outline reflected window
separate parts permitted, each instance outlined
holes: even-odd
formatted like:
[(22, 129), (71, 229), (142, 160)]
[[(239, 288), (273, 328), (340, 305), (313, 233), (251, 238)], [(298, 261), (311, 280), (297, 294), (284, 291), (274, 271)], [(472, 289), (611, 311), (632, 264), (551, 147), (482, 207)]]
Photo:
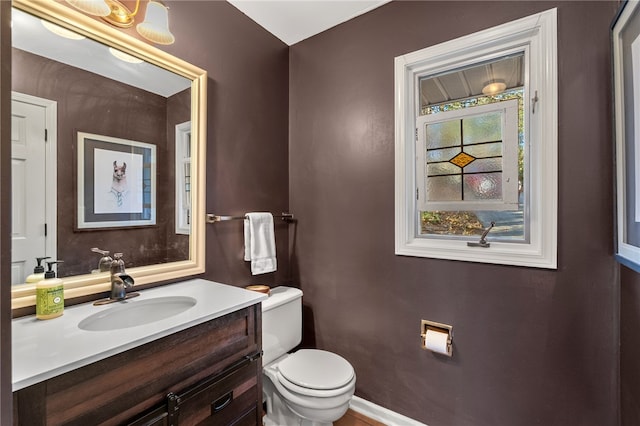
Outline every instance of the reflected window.
[(190, 234), (191, 214), (191, 122), (185, 122), (176, 126), (176, 234)]

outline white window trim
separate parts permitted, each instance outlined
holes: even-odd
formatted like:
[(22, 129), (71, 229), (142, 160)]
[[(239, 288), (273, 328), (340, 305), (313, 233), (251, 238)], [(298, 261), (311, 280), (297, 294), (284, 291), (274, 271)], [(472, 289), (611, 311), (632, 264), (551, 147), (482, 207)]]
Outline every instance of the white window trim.
[[(395, 58), (395, 253), (401, 255), (557, 269), (557, 177), (558, 173), (557, 140), (557, 9), (551, 9), (540, 13)], [(468, 247), (465, 241), (455, 239), (419, 238), (415, 195), (415, 121), (418, 102), (418, 76), (466, 66), (511, 52), (525, 51), (526, 76), (524, 99), (531, 100), (537, 96), (534, 115), (531, 111), (531, 102), (524, 101), (526, 138), (530, 169), (524, 171), (530, 198), (526, 203), (529, 222), (529, 237), (527, 243), (490, 241), (490, 248)]]
[[(417, 207), (419, 211), (455, 211), (498, 210), (518, 210), (518, 204), (518, 100), (514, 99), (484, 105), (420, 116), (416, 118), (416, 127), (418, 138), (418, 146), (416, 174), (417, 187), (419, 187)], [(493, 201), (431, 201), (427, 200), (426, 175), (426, 144), (425, 125), (467, 118), (492, 112), (500, 112), (502, 124), (502, 199)]]

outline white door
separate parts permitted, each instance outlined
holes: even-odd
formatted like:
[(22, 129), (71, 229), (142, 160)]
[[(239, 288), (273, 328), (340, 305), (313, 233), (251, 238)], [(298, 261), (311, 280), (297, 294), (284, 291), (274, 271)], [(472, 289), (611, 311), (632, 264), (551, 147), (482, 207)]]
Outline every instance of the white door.
[[(35, 258), (47, 256), (55, 257), (55, 226), (47, 223), (55, 206), (51, 196), (55, 196), (56, 167), (55, 146), (50, 147), (47, 139), (52, 130), (47, 128), (53, 112), (55, 116), (55, 102), (14, 93), (12, 99), (12, 125), (11, 129), (12, 151), (12, 284), (23, 284), (27, 276), (32, 273), (36, 262)], [(51, 189), (55, 194), (46, 194)]]

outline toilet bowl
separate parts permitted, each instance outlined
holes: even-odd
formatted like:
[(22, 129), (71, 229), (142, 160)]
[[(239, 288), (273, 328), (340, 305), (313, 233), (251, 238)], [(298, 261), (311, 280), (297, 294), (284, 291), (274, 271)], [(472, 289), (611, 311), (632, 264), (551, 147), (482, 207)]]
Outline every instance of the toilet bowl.
[(345, 414), (354, 393), (356, 377), (353, 367), (345, 358), (331, 352), (313, 349), (302, 349), (292, 353), (286, 353), (299, 344), (301, 337), (301, 291), (293, 288), (278, 287), (272, 290), (270, 298), (263, 302), (263, 393), (266, 406), (266, 414), (263, 420), (265, 426), (301, 425), (308, 426), (330, 425)]

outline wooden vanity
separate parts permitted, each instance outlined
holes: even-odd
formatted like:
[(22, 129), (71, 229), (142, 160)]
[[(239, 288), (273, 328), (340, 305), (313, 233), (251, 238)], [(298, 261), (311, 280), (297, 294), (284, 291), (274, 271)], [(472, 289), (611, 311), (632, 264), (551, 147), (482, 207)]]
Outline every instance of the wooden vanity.
[(259, 301), (234, 311), (64, 373), (14, 391), (14, 424), (27, 426), (46, 425), (254, 425), (261, 424), (262, 406), (262, 375), (261, 306)]

